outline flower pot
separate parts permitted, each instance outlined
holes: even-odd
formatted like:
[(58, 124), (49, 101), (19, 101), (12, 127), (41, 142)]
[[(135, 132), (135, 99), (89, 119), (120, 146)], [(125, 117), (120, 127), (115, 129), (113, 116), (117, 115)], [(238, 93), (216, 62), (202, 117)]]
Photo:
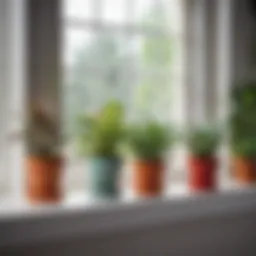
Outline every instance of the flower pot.
[(118, 185), (119, 181), (118, 178), (121, 166), (121, 162), (120, 160), (115, 158), (110, 158), (96, 157), (92, 159), (91, 158), (90, 175), (90, 191), (91, 195), (95, 198), (101, 199), (108, 198), (115, 198), (119, 196), (119, 189)]
[(29, 156), (26, 161), (26, 169), (27, 173), (26, 178), (26, 191), (28, 199), (33, 203), (47, 203), (58, 202), (61, 198), (61, 190), (60, 186), (61, 174), (61, 164), (62, 162), (60, 158), (48, 158)]
[(188, 164), (189, 170), (188, 175), (188, 179), (190, 190), (195, 191), (211, 191), (216, 189), (216, 159), (212, 157), (203, 157), (191, 156), (189, 159)]
[(163, 188), (163, 179), (164, 165), (162, 161), (160, 160), (139, 160), (135, 162), (134, 167), (134, 173), (133, 180), (134, 192), (139, 196), (146, 196), (144, 197), (157, 196), (161, 194), (162, 194)]
[(241, 157), (235, 157), (233, 161), (233, 165), (234, 175), (238, 182), (242, 183), (243, 184), (250, 184), (255, 182), (256, 180), (256, 167), (255, 160)]

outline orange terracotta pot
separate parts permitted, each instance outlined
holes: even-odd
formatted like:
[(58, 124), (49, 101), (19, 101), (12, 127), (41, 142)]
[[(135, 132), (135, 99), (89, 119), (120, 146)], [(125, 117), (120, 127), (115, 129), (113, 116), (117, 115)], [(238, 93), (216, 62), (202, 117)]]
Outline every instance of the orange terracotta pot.
[(189, 169), (188, 178), (189, 186), (192, 191), (211, 191), (216, 189), (216, 165), (217, 167), (216, 159), (212, 157), (203, 157), (191, 156), (188, 161), (188, 165)]
[(149, 161), (145, 160), (139, 160), (134, 163), (134, 175), (133, 184), (135, 193), (140, 196), (156, 196), (161, 194), (163, 190), (163, 177), (164, 165), (162, 161), (158, 160)]
[(247, 159), (242, 157), (235, 157), (233, 161), (233, 165), (234, 175), (235, 177), (238, 181), (239, 182), (243, 184), (250, 184), (255, 182), (256, 180), (256, 164), (255, 160), (251, 159)]
[(45, 203), (58, 202), (61, 198), (61, 190), (60, 186), (61, 174), (61, 167), (62, 163), (61, 159), (57, 158), (47, 158), (33, 157), (34, 156), (26, 158), (26, 191), (28, 199), (33, 203)]

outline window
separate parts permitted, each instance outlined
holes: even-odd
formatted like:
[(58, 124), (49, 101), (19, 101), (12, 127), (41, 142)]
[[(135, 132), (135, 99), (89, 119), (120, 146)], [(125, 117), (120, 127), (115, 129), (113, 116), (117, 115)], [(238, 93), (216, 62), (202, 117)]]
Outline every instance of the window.
[[(64, 127), (68, 138), (65, 148), (67, 159), (67, 183), (66, 192), (84, 190), (87, 182), (86, 175), (87, 160), (77, 157), (72, 132), (75, 126), (75, 120), (78, 114), (96, 110), (110, 98), (116, 98), (122, 101), (126, 108), (129, 118), (143, 118), (151, 114), (164, 121), (173, 122), (178, 125), (189, 119), (194, 120), (215, 112), (225, 119), (227, 110), (227, 99), (228, 85), (231, 79), (231, 66), (230, 60), (233, 54), (230, 49), (230, 17), (228, 3), (221, 1), (217, 3), (210, 1), (149, 0), (62, 0), (63, 6), (62, 19), (63, 43), (63, 87)], [(0, 33), (4, 39), (0, 49), (1, 62), (0, 73), (1, 83), (9, 86), (0, 88), (1, 105), (0, 114), (1, 129), (0, 140), (0, 164), (1, 168), (0, 179), (0, 190), (16, 191), (19, 197), (24, 186), (23, 178), (22, 151), (24, 140), (15, 138), (10, 141), (11, 135), (23, 129), (25, 74), (26, 70), (24, 49), (24, 22), (21, 16), (24, 1), (13, 0), (2, 4), (0, 10)], [(49, 33), (49, 29), (44, 24), (50, 7), (54, 9), (53, 17), (57, 10), (41, 1), (43, 8), (37, 7), (31, 21), (37, 16), (44, 16), (40, 21), (34, 22), (30, 29), (38, 32), (28, 39), (29, 48), (36, 46), (31, 58), (39, 60), (31, 73), (36, 74), (36, 83), (54, 88), (58, 83), (49, 74), (49, 68), (53, 73), (50, 63), (54, 62), (58, 64), (57, 57), (58, 46), (56, 32), (59, 28)], [(181, 180), (185, 183), (185, 169), (182, 175), (181, 168), (185, 163), (183, 151), (174, 151), (175, 156), (171, 160), (171, 183), (176, 182), (176, 176), (181, 174)], [(213, 26), (200, 26), (205, 21)], [(42, 57), (54, 55), (53, 59)], [(218, 81), (211, 79), (215, 74)], [(196, 41), (193, 34), (199, 35)], [(207, 85), (211, 80), (211, 86)]]
[(144, 118), (148, 116), (153, 116), (163, 121), (181, 123), (183, 118), (182, 97), (182, 80), (184, 76), (183, 63), (183, 1), (175, 0), (64, 0), (63, 4), (63, 24), (64, 46), (63, 50), (64, 78), (63, 85), (65, 130), (69, 139), (66, 145), (67, 160), (67, 179), (71, 190), (84, 189), (86, 180), (85, 178), (86, 160), (80, 159), (76, 156), (72, 133), (74, 129), (76, 116), (81, 113), (95, 111), (109, 99), (114, 98), (120, 100), (125, 106), (128, 118)]

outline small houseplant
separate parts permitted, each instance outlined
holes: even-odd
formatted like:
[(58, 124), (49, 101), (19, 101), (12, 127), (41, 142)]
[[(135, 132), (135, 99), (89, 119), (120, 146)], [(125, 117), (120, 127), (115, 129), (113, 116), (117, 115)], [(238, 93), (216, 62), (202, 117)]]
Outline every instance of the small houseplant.
[(131, 126), (128, 130), (127, 138), (128, 146), (135, 158), (134, 167), (133, 183), (134, 191), (137, 195), (142, 196), (156, 196), (162, 193), (163, 189), (164, 161), (164, 155), (169, 147), (173, 139), (171, 130), (166, 126), (154, 121), (148, 121), (144, 123)]
[(118, 196), (118, 178), (121, 166), (121, 159), (119, 149), (119, 145), (124, 135), (124, 110), (122, 105), (116, 101), (110, 101), (95, 115), (84, 115), (79, 118), (78, 125), (79, 131), (78, 144), (80, 153), (84, 156), (90, 156), (90, 192), (96, 198), (112, 198)]
[(60, 133), (57, 127), (56, 119), (52, 117), (50, 111), (47, 111), (41, 104), (34, 104), (31, 108), (30, 115), (28, 119), (26, 134), (28, 156), (26, 159), (26, 168), (27, 174), (26, 176), (27, 192), (28, 197), (31, 202), (55, 202), (61, 199), (61, 166), (62, 162), (59, 154), (60, 148)]
[(220, 136), (218, 132), (214, 129), (207, 127), (198, 127), (193, 129), (188, 133), (187, 138), (187, 145), (189, 152), (188, 166), (189, 170), (188, 176), (189, 186), (191, 190), (195, 191), (214, 190), (216, 186), (216, 172), (217, 162), (215, 154), (220, 140)]
[(234, 157), (233, 160), (233, 171), (234, 169), (236, 179), (241, 183), (246, 184), (254, 183), (256, 180), (256, 138), (245, 138), (243, 139), (239, 139), (239, 141), (234, 141), (232, 147)]
[(229, 124), (230, 126), (230, 135), (231, 133), (230, 142), (231, 148), (233, 155), (233, 171), (235, 177), (240, 183), (244, 183), (248, 184), (256, 181), (256, 176), (255, 164), (256, 152), (256, 121), (255, 117), (256, 109), (256, 80), (247, 80), (235, 85), (231, 92), (231, 112)]

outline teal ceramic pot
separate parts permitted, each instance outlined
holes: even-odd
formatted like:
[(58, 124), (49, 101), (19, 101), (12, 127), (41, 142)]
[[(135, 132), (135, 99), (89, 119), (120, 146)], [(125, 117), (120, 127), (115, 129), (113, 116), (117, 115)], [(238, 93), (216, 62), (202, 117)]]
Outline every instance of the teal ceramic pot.
[(119, 179), (119, 175), (121, 167), (121, 162), (119, 159), (115, 158), (110, 158), (96, 157), (91, 159), (90, 174), (90, 191), (93, 197), (96, 198), (102, 199), (107, 198), (114, 198), (118, 197), (119, 193), (118, 188)]

